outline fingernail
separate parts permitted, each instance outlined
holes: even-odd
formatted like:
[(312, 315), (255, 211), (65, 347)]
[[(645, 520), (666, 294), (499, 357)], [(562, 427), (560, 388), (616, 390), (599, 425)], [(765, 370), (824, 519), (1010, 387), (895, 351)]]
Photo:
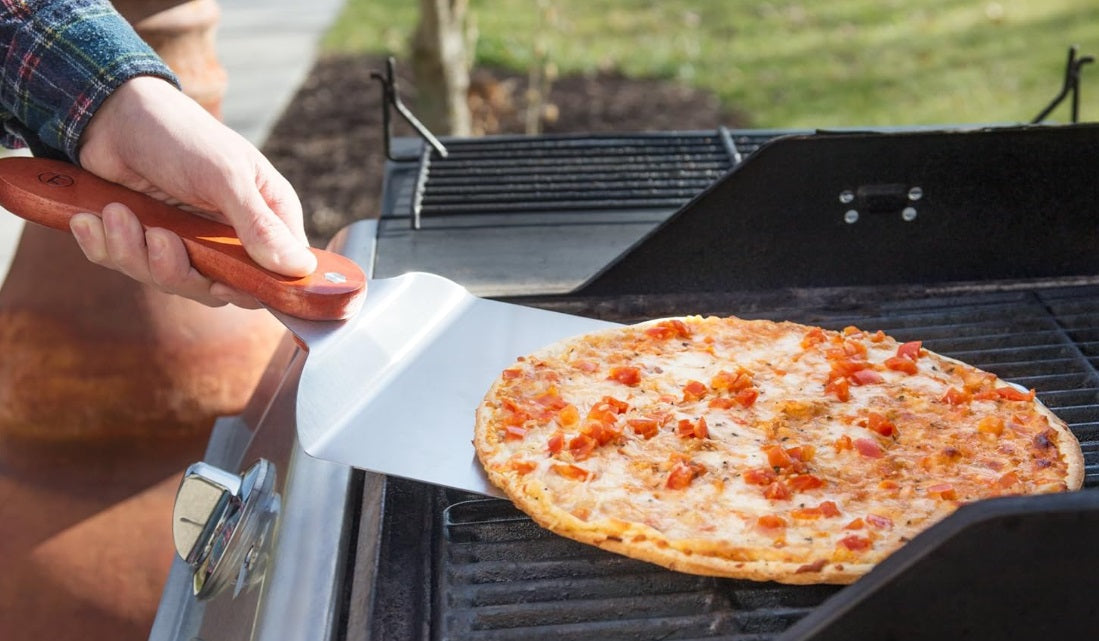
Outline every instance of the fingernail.
[(288, 270), (292, 270), (297, 273), (306, 274), (312, 273), (316, 269), (317, 263), (316, 257), (308, 248), (298, 245), (292, 245), (290, 249), (281, 256), (283, 263)]
[(83, 218), (75, 217), (70, 222), (70, 228), (79, 243), (86, 243), (90, 238), (91, 231), (89, 222)]

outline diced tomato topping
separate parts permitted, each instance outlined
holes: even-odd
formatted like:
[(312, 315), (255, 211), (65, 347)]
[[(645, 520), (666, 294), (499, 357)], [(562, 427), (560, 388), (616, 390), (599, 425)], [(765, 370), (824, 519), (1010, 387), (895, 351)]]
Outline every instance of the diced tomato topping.
[(744, 472), (744, 479), (747, 484), (763, 486), (772, 483), (777, 477), (772, 468), (752, 468)]
[(927, 488), (927, 493), (929, 497), (945, 500), (957, 500), (957, 493), (951, 484), (943, 484), (933, 485)]
[(1036, 394), (1034, 389), (1024, 392), (1014, 387), (1008, 386), (994, 388), (996, 395), (1003, 399), (1014, 401), (1030, 401), (1034, 399)]
[(881, 414), (876, 412), (869, 412), (867, 416), (867, 428), (871, 431), (886, 437), (890, 437), (896, 435), (896, 429), (894, 424)]
[(977, 424), (977, 428), (978, 432), (995, 436), (999, 436), (1003, 433), (1005, 425), (1004, 421), (1001, 417), (995, 416), (986, 416), (979, 420)]
[(951, 386), (940, 400), (954, 406), (961, 405), (970, 402), (972, 399), (971, 393), (952, 387)]
[(881, 375), (874, 371), (869, 369), (860, 369), (850, 374), (850, 380), (857, 385), (866, 385), (880, 383), (884, 380)]
[(850, 385), (848, 379), (842, 378), (836, 378), (826, 384), (825, 389), (825, 393), (834, 395), (840, 402), (847, 402), (850, 398)]
[(879, 343), (883, 341), (887, 338), (886, 334), (882, 330), (878, 330), (869, 336), (869, 340), (874, 343)]
[(639, 435), (646, 439), (654, 437), (659, 432), (659, 423), (654, 419), (643, 418), (639, 419), (631, 419), (627, 421), (627, 425), (633, 430), (635, 434)]
[(578, 360), (573, 363), (573, 367), (581, 371), (588, 373), (593, 373), (599, 370), (599, 365), (597, 362), (588, 360)]
[(768, 463), (772, 468), (785, 468), (793, 465), (793, 460), (786, 450), (779, 445), (772, 445), (762, 448), (767, 457)]
[(575, 460), (580, 461), (587, 459), (592, 453), (598, 444), (597, 440), (590, 435), (582, 433), (574, 437), (569, 441), (568, 446), (570, 452)]
[(530, 414), (513, 400), (508, 398), (503, 398), (500, 403), (503, 407), (502, 420), (507, 425), (522, 425), (531, 418)]
[(893, 525), (893, 521), (887, 517), (875, 514), (868, 514), (866, 517), (866, 522), (878, 529), (892, 529)]
[(682, 438), (697, 438), (701, 439), (708, 438), (708, 427), (704, 417), (701, 417), (695, 421), (691, 421), (688, 419), (681, 419), (677, 425), (677, 434)]
[[(618, 415), (628, 410), (628, 404), (605, 395), (601, 402), (595, 404), (589, 411), (585, 421), (584, 430), (597, 437), (603, 428), (615, 432), (619, 432), (615, 426)], [(607, 441), (601, 439), (601, 444)]]
[(735, 394), (735, 399), (741, 406), (746, 408), (752, 406), (758, 398), (759, 394), (759, 390), (755, 386), (741, 390)]
[(822, 487), (824, 484), (823, 480), (811, 474), (801, 474), (791, 477), (788, 482), (791, 488), (797, 492), (801, 492)]
[(879, 458), (883, 456), (884, 452), (880, 446), (875, 441), (865, 438), (859, 438), (854, 440), (855, 447), (861, 455), (870, 458)]
[(718, 409), (729, 409), (738, 403), (734, 399), (726, 397), (715, 397), (708, 402), (708, 407)]
[(899, 371), (911, 375), (918, 373), (918, 364), (913, 360), (905, 357), (896, 356), (887, 358), (884, 362), (885, 367), (894, 371)]
[(922, 346), (922, 341), (912, 341), (901, 344), (897, 349), (896, 356), (908, 359), (914, 361), (918, 360)]
[(865, 522), (860, 518), (855, 518), (846, 525), (845, 525), (844, 529), (849, 530), (859, 530), (865, 527)]
[(579, 422), (580, 418), (578, 409), (573, 405), (567, 404), (557, 412), (556, 419), (559, 424), (564, 427), (570, 427), (577, 424)]
[(848, 358), (856, 360), (865, 360), (868, 354), (868, 350), (865, 344), (857, 340), (849, 340), (845, 339), (842, 344), (842, 351)]
[(829, 381), (839, 378), (848, 378), (857, 372), (865, 369), (869, 364), (865, 361), (859, 361), (846, 359), (841, 357), (841, 358), (830, 359), (830, 368)]
[(768, 514), (759, 517), (757, 520), (757, 525), (762, 528), (767, 529), (776, 529), (785, 528), (787, 524), (783, 518), (776, 515)]
[(685, 338), (691, 336), (691, 330), (683, 321), (676, 319), (662, 321), (645, 329), (644, 333), (650, 337), (663, 340), (673, 338), (681, 337)]
[(505, 380), (513, 380), (518, 378), (523, 375), (523, 371), (519, 369), (513, 368), (509, 368), (502, 371), (502, 378)]
[(796, 509), (791, 511), (791, 516), (796, 519), (805, 520), (815, 520), (824, 517), (834, 517), (840, 514), (834, 502), (829, 501), (825, 501), (816, 507), (809, 507)]
[(816, 448), (812, 445), (803, 445), (799, 446), (796, 446), (786, 449), (786, 453), (793, 459), (807, 463), (813, 460), (815, 456)]
[(683, 489), (689, 486), (690, 484), (703, 470), (702, 466), (683, 460), (679, 460), (672, 466), (665, 484), (668, 489)]
[(555, 386), (535, 398), (535, 402), (544, 408), (552, 410), (560, 410), (569, 404), (560, 396), (556, 386)]
[(832, 501), (824, 501), (818, 506), (824, 517), (835, 517), (840, 515), (840, 512), (836, 504)]
[(553, 471), (565, 478), (578, 481), (585, 481), (594, 476), (593, 473), (575, 465), (563, 463), (552, 464)]
[(683, 401), (688, 402), (700, 400), (707, 392), (707, 388), (702, 382), (695, 380), (689, 380), (683, 388)]
[(601, 446), (617, 440), (621, 435), (621, 429), (614, 421), (606, 422), (590, 420), (583, 425), (581, 433), (595, 440), (596, 444)]
[(538, 466), (534, 462), (526, 460), (513, 460), (508, 463), (510, 468), (520, 474), (527, 474), (533, 471)]
[(750, 371), (740, 367), (737, 372), (733, 373), (725, 370), (719, 371), (711, 380), (711, 387), (716, 390), (721, 391), (729, 391), (733, 392), (743, 390), (753, 385), (753, 379)]
[(837, 453), (839, 452), (853, 449), (853, 441), (848, 435), (842, 435), (834, 442), (833, 446)]
[(559, 453), (564, 448), (564, 435), (560, 432), (555, 432), (547, 441), (547, 448), (551, 455)]
[(765, 487), (763, 491), (763, 496), (771, 500), (789, 500), (791, 496), (789, 488), (780, 480), (775, 480)]
[(521, 427), (512, 425), (505, 426), (505, 440), (521, 440), (527, 435), (527, 430)]
[(870, 539), (856, 535), (850, 535), (840, 540), (839, 543), (851, 551), (860, 551), (868, 549), (871, 545)]
[(601, 401), (602, 403), (606, 405), (617, 414), (622, 414), (629, 410), (629, 404), (625, 402), (610, 396), (604, 396)]
[(1019, 478), (1015, 471), (1013, 471), (1003, 474), (995, 483), (1002, 488), (1009, 488), (1019, 483)]
[(640, 368), (630, 366), (612, 367), (607, 380), (612, 380), (628, 386), (636, 386), (641, 382)]
[(808, 349), (814, 346), (825, 342), (826, 338), (824, 331), (818, 327), (814, 327), (805, 334), (800, 344), (803, 349)]

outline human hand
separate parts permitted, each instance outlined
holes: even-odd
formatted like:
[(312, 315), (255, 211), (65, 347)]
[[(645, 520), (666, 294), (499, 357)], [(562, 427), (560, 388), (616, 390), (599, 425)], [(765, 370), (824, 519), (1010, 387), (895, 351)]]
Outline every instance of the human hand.
[[(263, 267), (287, 276), (305, 276), (316, 269), (316, 259), (309, 250), (303, 229), (301, 204), (292, 187), (256, 148), (165, 81), (151, 77), (137, 77), (125, 83), (106, 100), (86, 127), (81, 140), (80, 163), (88, 171), (192, 212), (225, 222), (233, 226), (250, 256)], [(260, 306), (252, 297), (200, 275), (190, 264), (182, 240), (170, 231), (154, 228), (145, 231), (131, 210), (118, 203), (108, 206), (101, 212), (74, 215), (70, 225), (79, 245), (90, 261), (122, 272), (139, 281), (213, 306), (229, 303), (252, 308)]]

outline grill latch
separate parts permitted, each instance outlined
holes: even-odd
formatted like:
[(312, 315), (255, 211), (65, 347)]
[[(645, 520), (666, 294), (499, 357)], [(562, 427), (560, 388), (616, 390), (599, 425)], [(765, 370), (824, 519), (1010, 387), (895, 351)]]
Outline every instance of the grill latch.
[(275, 468), (270, 462), (261, 459), (242, 474), (237, 475), (205, 463), (196, 463), (186, 470), (177, 493), (173, 515), (173, 537), (177, 552), (193, 570), (193, 593), (200, 599), (209, 598), (231, 583), (234, 587), (234, 596), (261, 577), (265, 556), (265, 544), (279, 511), (279, 495), (273, 491), (275, 483)]

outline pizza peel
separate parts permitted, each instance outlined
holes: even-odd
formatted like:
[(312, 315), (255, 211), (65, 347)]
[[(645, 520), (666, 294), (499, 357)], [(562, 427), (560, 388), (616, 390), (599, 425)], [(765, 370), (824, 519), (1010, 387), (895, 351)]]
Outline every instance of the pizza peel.
[(59, 161), (18, 157), (0, 160), (0, 205), (27, 220), (68, 232), (70, 217), (81, 212), (100, 213), (107, 204), (120, 201), (134, 211), (145, 228), (167, 228), (182, 237), (193, 266), (206, 276), (255, 296), (294, 334), (306, 357), (298, 375), (295, 409), (297, 435), (304, 450), (312, 456), (366, 470), (493, 496), (503, 495), (487, 479), (475, 456), (472, 443), (475, 409), (499, 373), (519, 357), (560, 339), (608, 327), (613, 323), (478, 298), (454, 282), (437, 275), (416, 272), (368, 282), (361, 268), (343, 255), (315, 249), (319, 269), (304, 278), (285, 277), (259, 267), (247, 255), (231, 227), (183, 211)]

